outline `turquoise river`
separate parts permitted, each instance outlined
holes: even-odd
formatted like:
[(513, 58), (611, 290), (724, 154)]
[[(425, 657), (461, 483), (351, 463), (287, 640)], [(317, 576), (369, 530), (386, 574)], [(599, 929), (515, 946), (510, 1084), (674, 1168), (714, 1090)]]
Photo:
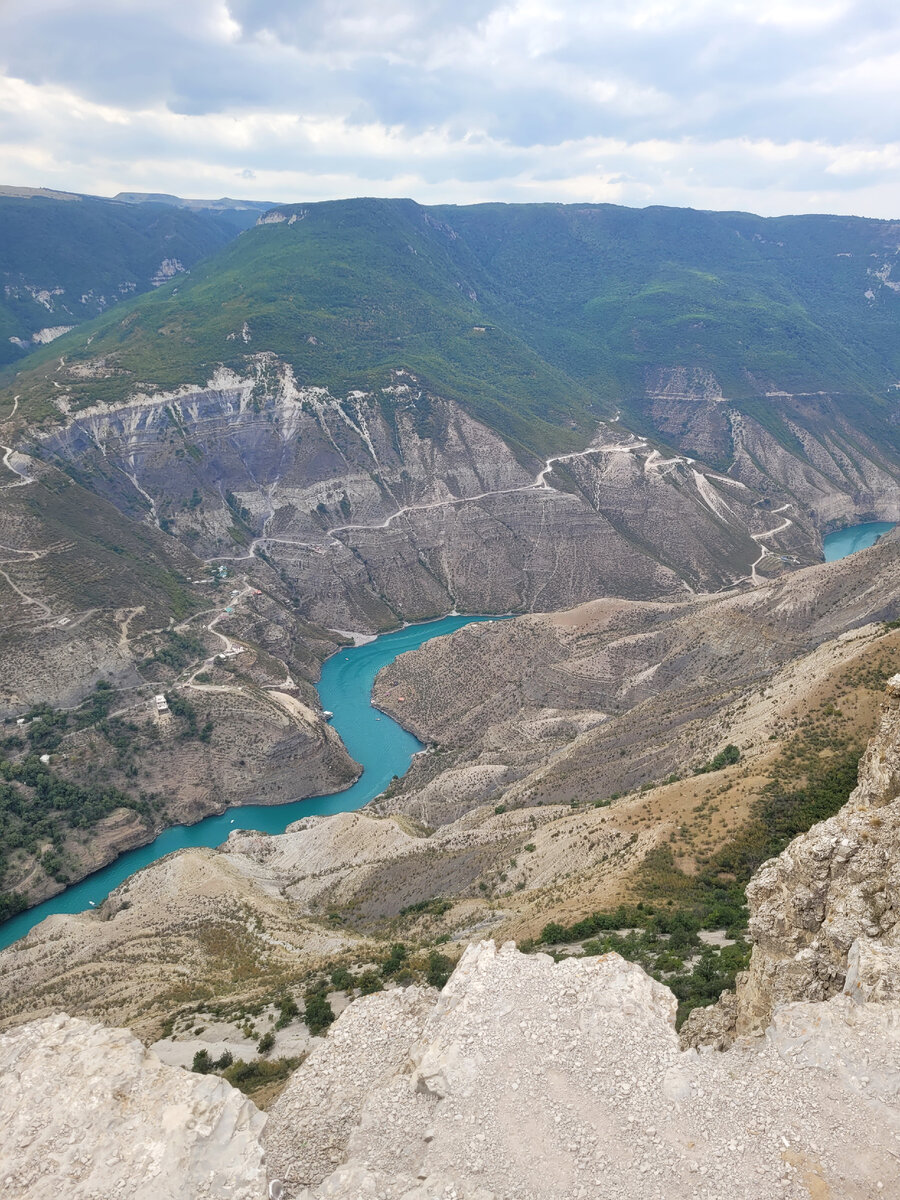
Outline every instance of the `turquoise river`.
[(430, 638), (455, 631), (468, 623), (503, 618), (452, 616), (432, 622), (409, 626), (360, 646), (339, 650), (324, 663), (318, 689), (323, 708), (334, 713), (333, 723), (351, 755), (363, 768), (363, 774), (348, 790), (276, 806), (252, 805), (228, 808), (223, 814), (204, 819), (193, 825), (170, 827), (149, 844), (122, 854), (113, 862), (57, 895), (0, 925), (0, 950), (27, 934), (34, 925), (53, 913), (77, 913), (99, 903), (129, 876), (163, 856), (186, 847), (218, 847), (235, 829), (253, 829), (273, 834), (283, 832), (287, 825), (305, 816), (330, 814), (358, 809), (384, 790), (394, 775), (403, 775), (422, 744), (410, 733), (371, 705), (371, 692), (377, 672), (403, 652), (419, 647)]
[(889, 522), (871, 522), (848, 527), (827, 535), (823, 540), (825, 560), (831, 562), (842, 558), (857, 551), (871, 547), (881, 535), (894, 528), (894, 524)]

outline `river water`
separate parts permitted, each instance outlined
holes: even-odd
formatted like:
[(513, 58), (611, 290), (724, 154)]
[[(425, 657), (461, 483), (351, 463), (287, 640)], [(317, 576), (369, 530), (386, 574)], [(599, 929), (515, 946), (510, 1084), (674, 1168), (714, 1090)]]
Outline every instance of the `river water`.
[(421, 743), (410, 733), (371, 705), (371, 692), (377, 672), (403, 652), (417, 648), (431, 638), (452, 632), (467, 624), (494, 619), (489, 617), (451, 616), (432, 622), (409, 626), (361, 646), (340, 650), (324, 663), (318, 689), (323, 708), (334, 713), (333, 723), (352, 757), (363, 767), (363, 774), (348, 790), (276, 806), (252, 805), (232, 808), (190, 826), (172, 826), (145, 846), (124, 853), (112, 863), (59, 894), (0, 925), (0, 950), (22, 937), (47, 916), (57, 913), (77, 913), (97, 904), (135, 872), (167, 854), (186, 847), (216, 847), (235, 829), (251, 829), (273, 834), (283, 832), (287, 825), (305, 816), (330, 814), (358, 809), (385, 789), (395, 775), (403, 776)]
[(881, 535), (894, 528), (894, 524), (890, 522), (870, 522), (851, 526), (828, 535), (823, 539), (825, 561), (835, 561), (855, 552), (872, 546)]

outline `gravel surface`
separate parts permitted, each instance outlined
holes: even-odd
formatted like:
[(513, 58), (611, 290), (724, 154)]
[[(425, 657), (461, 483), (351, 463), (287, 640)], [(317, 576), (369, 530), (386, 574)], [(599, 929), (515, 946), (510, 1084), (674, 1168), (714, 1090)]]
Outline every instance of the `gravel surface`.
[(811, 1200), (853, 1200), (900, 1194), (900, 1009), (889, 1005), (857, 1005), (842, 995), (822, 1004), (797, 1003), (781, 1011), (766, 1038), (740, 1042), (728, 1053), (680, 1051), (674, 1028), (675, 999), (669, 991), (617, 955), (560, 962), (486, 942), (469, 948), (437, 1002), (419, 989), (384, 994), (349, 1008), (327, 1041), (301, 1068), (272, 1112), (267, 1132), (270, 1178), (284, 1179), (286, 1197), (391, 1200), (588, 1200)]

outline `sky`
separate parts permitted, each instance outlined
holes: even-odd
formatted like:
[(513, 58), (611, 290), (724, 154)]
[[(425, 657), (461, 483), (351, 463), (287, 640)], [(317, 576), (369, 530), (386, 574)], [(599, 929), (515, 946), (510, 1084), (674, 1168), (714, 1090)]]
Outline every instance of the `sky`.
[(411, 197), (421, 202), (537, 201), (675, 205), (762, 213), (827, 212), (900, 218), (900, 4), (895, 0), (485, 0), (25, 0), (0, 0), (0, 182), (110, 195), (120, 191), (168, 192), (193, 197), (237, 196), (278, 203), (363, 195)]

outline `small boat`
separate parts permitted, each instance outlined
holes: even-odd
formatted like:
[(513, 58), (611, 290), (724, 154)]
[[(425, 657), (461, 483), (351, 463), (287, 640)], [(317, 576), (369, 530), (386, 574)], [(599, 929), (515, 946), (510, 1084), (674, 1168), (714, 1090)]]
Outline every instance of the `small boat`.
[(88, 902), (91, 907), (95, 907), (96, 905), (94, 901), (90, 900)]

